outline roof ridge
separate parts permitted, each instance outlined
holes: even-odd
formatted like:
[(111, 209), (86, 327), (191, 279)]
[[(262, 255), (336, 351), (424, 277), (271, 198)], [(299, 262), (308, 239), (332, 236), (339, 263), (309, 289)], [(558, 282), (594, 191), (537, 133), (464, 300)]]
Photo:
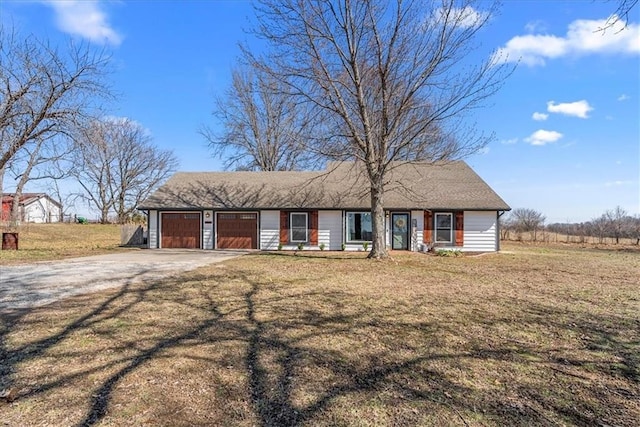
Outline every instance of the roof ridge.
[[(329, 169), (310, 171), (245, 171), (177, 172), (162, 186), (140, 205), (140, 209), (310, 209), (370, 209), (371, 201), (369, 194), (370, 187), (360, 168), (353, 168), (354, 162), (328, 163)], [(443, 208), (457, 210), (506, 210), (510, 208), (464, 160), (442, 162), (405, 162), (405, 167), (400, 164), (390, 170), (389, 181), (385, 195), (385, 207), (389, 209), (422, 209)]]

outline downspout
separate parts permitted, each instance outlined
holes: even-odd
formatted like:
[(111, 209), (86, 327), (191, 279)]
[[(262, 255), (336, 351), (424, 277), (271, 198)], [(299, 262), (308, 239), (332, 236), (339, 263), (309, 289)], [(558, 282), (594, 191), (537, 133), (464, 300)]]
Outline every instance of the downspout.
[[(147, 244), (147, 249), (150, 249), (149, 242), (150, 244), (149, 237), (149, 233), (150, 217), (149, 215), (150, 211), (148, 210), (141, 210), (144, 214), (146, 217), (147, 232), (146, 235), (146, 242), (142, 242)], [(145, 238), (143, 232), (143, 239)]]
[(500, 251), (501, 232), (500, 227), (500, 218), (507, 212), (503, 210), (504, 211), (497, 211), (497, 222), (496, 226), (497, 234), (496, 238), (497, 246), (497, 251)]

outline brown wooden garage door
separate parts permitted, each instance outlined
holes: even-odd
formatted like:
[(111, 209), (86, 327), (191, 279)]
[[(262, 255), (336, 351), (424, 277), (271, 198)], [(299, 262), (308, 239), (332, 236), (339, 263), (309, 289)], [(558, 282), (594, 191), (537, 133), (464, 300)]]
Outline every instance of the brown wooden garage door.
[(258, 226), (257, 213), (218, 213), (217, 218), (217, 249), (258, 249)]
[(162, 239), (161, 244), (162, 248), (189, 248), (196, 249), (200, 248), (200, 237), (201, 233), (200, 228), (200, 213), (194, 213), (184, 212), (182, 213), (162, 213)]

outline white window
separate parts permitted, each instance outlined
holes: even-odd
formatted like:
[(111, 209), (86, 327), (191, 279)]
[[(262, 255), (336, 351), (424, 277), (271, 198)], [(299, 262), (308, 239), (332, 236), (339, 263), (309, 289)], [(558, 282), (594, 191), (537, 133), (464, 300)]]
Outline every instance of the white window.
[(290, 213), (290, 242), (308, 242), (308, 232), (307, 221), (308, 217), (307, 213)]
[(371, 212), (347, 212), (347, 234), (346, 238), (347, 242), (353, 242), (372, 241), (372, 221)]
[(435, 213), (435, 243), (452, 243), (453, 227), (453, 217), (452, 213)]

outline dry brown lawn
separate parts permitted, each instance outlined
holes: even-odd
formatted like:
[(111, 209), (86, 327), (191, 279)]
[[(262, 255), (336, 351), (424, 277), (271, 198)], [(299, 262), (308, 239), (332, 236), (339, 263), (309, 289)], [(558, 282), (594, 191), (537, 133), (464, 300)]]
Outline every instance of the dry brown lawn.
[(504, 253), (450, 258), (397, 252), (393, 260), (377, 262), (342, 253), (257, 254), (199, 269), (176, 279), (147, 283), (75, 298), (29, 311), (2, 314), (0, 425), (122, 425), (311, 426), (448, 425), (523, 426), (590, 425), (633, 426), (640, 418), (640, 252), (506, 245)]
[(0, 232), (18, 232), (19, 250), (0, 250), (0, 266), (5, 265), (57, 259), (78, 256), (93, 255), (112, 251), (120, 246), (120, 226), (112, 224), (68, 224), (64, 223), (36, 224), (26, 223), (16, 229), (0, 228)]

